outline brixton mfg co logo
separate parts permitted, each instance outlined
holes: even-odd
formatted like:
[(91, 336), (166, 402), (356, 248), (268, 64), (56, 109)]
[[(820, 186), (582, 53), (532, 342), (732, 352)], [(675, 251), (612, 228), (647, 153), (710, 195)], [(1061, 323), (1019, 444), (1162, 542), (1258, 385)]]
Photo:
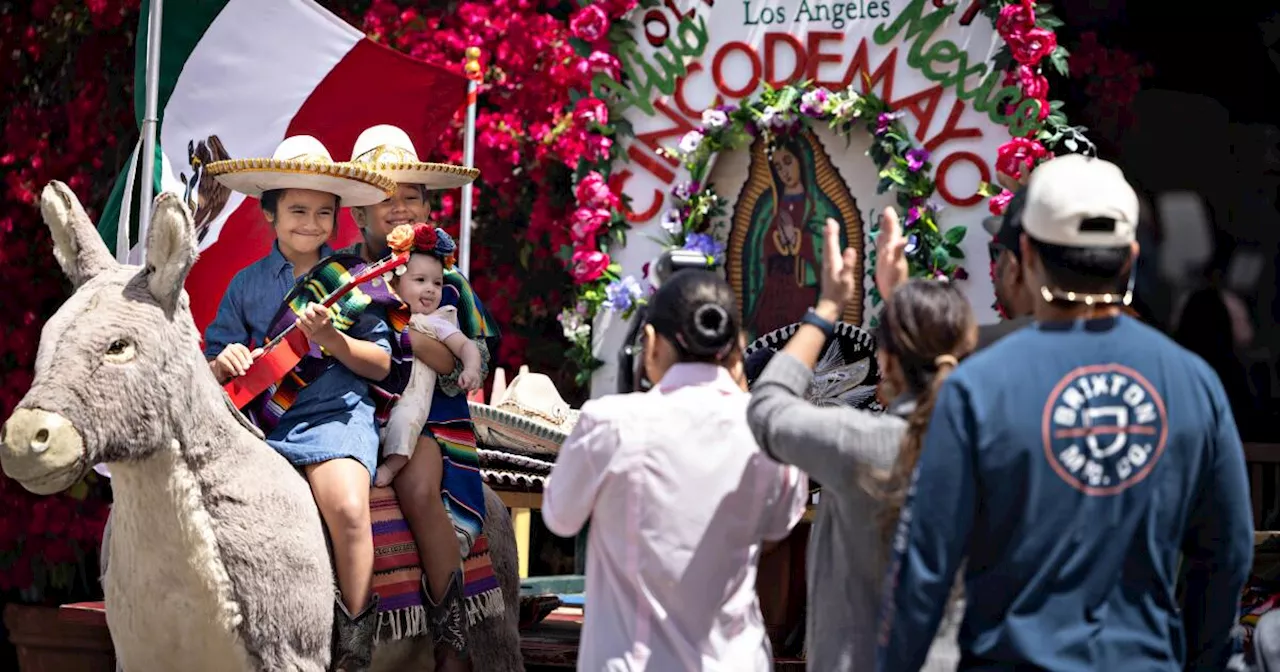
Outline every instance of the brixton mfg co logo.
[(1064, 376), (1051, 393), (1045, 407), (1042, 424), (1042, 434), (1045, 456), (1054, 470), (1066, 483), (1090, 496), (1105, 496), (1117, 494), (1140, 482), (1149, 474), (1164, 451), (1167, 435), (1167, 418), (1165, 404), (1156, 389), (1138, 372), (1117, 364), (1079, 367)]

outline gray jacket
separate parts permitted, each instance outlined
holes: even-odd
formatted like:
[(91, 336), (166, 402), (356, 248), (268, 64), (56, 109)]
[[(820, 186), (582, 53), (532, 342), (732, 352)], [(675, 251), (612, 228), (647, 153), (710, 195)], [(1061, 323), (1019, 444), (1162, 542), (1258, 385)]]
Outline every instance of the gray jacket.
[[(812, 378), (812, 372), (788, 353), (775, 355), (756, 383), (748, 410), (748, 423), (762, 449), (778, 461), (801, 468), (822, 485), (807, 554), (807, 669), (824, 672), (861, 672), (874, 669), (887, 554), (879, 528), (880, 504), (862, 485), (868, 473), (891, 469), (907, 426), (906, 418), (915, 408), (914, 398), (898, 397), (883, 415), (842, 407), (815, 407), (801, 397)], [(930, 672), (955, 671), (960, 656), (954, 639), (962, 608), (956, 607), (945, 617), (924, 669)]]

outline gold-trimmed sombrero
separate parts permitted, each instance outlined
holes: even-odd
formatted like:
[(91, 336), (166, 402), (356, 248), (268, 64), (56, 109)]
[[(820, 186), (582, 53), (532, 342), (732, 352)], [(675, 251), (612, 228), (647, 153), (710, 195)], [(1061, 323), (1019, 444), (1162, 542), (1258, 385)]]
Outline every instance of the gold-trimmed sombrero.
[(469, 402), (469, 408), (477, 439), (480, 444), (526, 454), (555, 455), (578, 421), (579, 411), (571, 408), (562, 398), (551, 379), (545, 375), (521, 371), (512, 381), (493, 405)]
[(264, 191), (280, 189), (306, 189), (334, 194), (340, 197), (342, 206), (359, 207), (380, 203), (395, 192), (396, 185), (391, 179), (365, 167), (333, 161), (328, 151), (320, 141), (310, 135), (298, 135), (285, 138), (276, 149), (271, 158), (234, 159), (214, 162), (206, 165), (205, 172), (230, 189), (259, 199)]
[(440, 190), (457, 188), (472, 182), (480, 174), (478, 169), (455, 165), (420, 161), (414, 145), (406, 132), (396, 126), (384, 124), (371, 127), (362, 132), (356, 141), (352, 153), (351, 163), (374, 170), (398, 183), (419, 184), (430, 190)]

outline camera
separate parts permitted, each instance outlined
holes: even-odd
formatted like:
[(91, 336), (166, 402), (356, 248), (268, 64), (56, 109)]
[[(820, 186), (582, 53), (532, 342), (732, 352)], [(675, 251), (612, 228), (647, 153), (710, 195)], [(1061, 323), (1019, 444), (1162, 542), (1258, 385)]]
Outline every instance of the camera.
[[(646, 323), (646, 306), (641, 306), (636, 310), (631, 319), (624, 342), (618, 356), (619, 369), (618, 382), (618, 393), (627, 393), (647, 390), (653, 385), (645, 376), (643, 364), (643, 328)], [(718, 267), (713, 257), (693, 250), (676, 249), (664, 252), (651, 266), (650, 275), (651, 283), (656, 288), (676, 273), (685, 270), (694, 269), (715, 271)]]

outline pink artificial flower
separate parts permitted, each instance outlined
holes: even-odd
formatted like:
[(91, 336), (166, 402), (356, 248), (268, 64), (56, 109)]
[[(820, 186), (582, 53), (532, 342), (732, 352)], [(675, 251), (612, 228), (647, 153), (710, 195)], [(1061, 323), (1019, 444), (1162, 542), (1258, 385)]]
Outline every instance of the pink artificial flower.
[(586, 59), (591, 74), (602, 73), (613, 79), (617, 79), (620, 75), (621, 68), (620, 63), (614, 55), (603, 51), (593, 51)]
[(602, 125), (609, 124), (609, 112), (605, 103), (594, 96), (590, 96), (579, 99), (574, 108), (573, 115), (575, 121), (585, 126), (595, 122)]
[(570, 28), (574, 36), (589, 43), (595, 43), (603, 38), (607, 33), (610, 23), (609, 19), (604, 10), (597, 5), (591, 4), (578, 10), (572, 17), (570, 21)]
[(594, 133), (586, 135), (586, 154), (589, 160), (597, 162), (602, 161), (609, 157), (612, 149), (613, 143), (612, 139), (607, 136)]
[(574, 252), (571, 261), (570, 273), (576, 284), (585, 284), (596, 280), (603, 276), (610, 263), (610, 259), (608, 255), (598, 250), (580, 249)]
[(600, 230), (610, 222), (612, 216), (609, 210), (600, 208), (591, 208), (583, 207), (576, 210), (573, 214), (571, 222), (571, 237), (575, 243), (594, 243)]
[(604, 178), (599, 172), (591, 171), (579, 181), (575, 193), (576, 199), (580, 207), (592, 207), (613, 209), (618, 206), (618, 198), (610, 189)]

